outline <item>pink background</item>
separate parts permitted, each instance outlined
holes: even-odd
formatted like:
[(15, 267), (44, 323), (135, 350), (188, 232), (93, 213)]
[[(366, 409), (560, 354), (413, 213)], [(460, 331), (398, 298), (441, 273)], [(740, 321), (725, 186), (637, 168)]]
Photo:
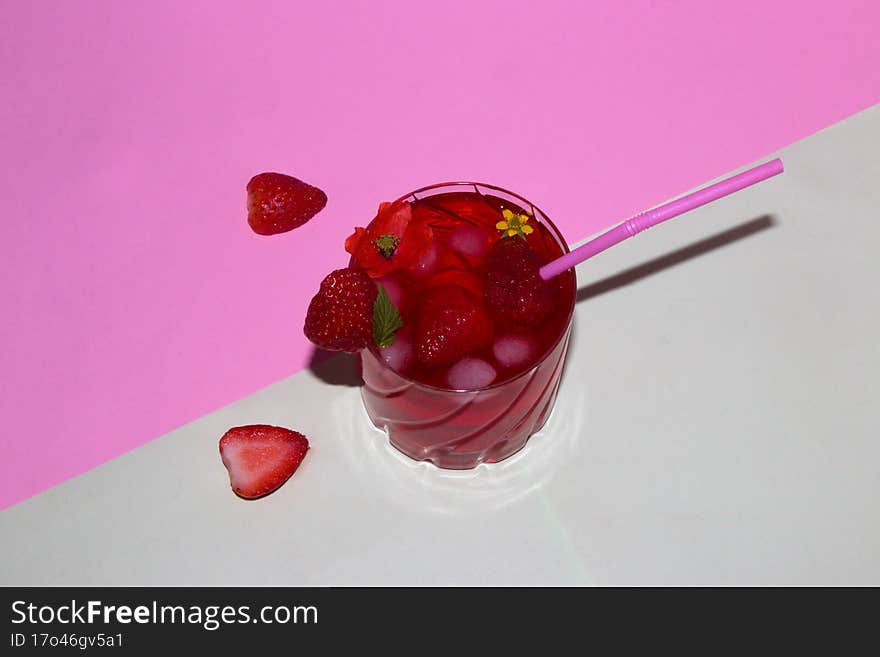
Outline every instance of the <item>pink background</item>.
[[(379, 201), (434, 181), (471, 177), (515, 189), (540, 204), (574, 241), (659, 201), (763, 155), (880, 100), (878, 81), (880, 2), (568, 2), (467, 2), (264, 3), (259, 13), (245, 2), (3, 2), (0, 29), (0, 152), (2, 156), (2, 324), (0, 507), (9, 505), (304, 367), (311, 351), (300, 330), (305, 308), (325, 272), (346, 262), (341, 242), (355, 224), (367, 222)], [(244, 187), (251, 174), (266, 170), (289, 172), (323, 188), (331, 198), (325, 211), (303, 229), (273, 238), (258, 238), (245, 225)]]

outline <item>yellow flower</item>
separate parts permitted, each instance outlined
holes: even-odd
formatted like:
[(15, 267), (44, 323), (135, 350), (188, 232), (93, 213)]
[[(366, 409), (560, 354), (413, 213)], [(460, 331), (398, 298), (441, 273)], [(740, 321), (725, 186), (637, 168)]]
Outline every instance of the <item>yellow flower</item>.
[(502, 211), (503, 220), (496, 223), (496, 229), (506, 232), (507, 236), (519, 236), (523, 237), (534, 232), (534, 228), (527, 222), (532, 218), (527, 214), (516, 214), (507, 208)]

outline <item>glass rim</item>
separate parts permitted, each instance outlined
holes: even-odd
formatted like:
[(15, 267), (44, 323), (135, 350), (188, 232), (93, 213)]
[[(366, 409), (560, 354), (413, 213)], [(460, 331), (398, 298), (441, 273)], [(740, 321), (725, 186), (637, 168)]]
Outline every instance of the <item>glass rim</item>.
[[(374, 353), (372, 345), (367, 348), (382, 366), (413, 385), (428, 389), (446, 393), (477, 393), (500, 388), (514, 382), (535, 371), (559, 345), (563, 338), (570, 333), (577, 296), (577, 283), (576, 270), (572, 267), (573, 284), (572, 301), (569, 307), (564, 328), (552, 343), (531, 367), (508, 379), (479, 388), (461, 389), (439, 386), (416, 380), (392, 367), (379, 357), (377, 346)], [(541, 214), (543, 223), (549, 227), (551, 233), (560, 246), (564, 254), (570, 252), (567, 242), (561, 232), (543, 210), (527, 199), (516, 193), (499, 186), (476, 181), (450, 181), (423, 186), (397, 198), (391, 205), (413, 198), (418, 199), (417, 194), (444, 187), (469, 186), (479, 193), (477, 186), (507, 194), (521, 201), (532, 210), (534, 215), (536, 210)]]

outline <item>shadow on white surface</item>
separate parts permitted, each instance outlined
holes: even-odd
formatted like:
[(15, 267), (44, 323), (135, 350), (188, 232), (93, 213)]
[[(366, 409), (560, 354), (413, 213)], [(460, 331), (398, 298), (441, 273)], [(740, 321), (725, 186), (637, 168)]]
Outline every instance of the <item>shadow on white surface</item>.
[(777, 224), (777, 219), (770, 215), (763, 215), (740, 224), (652, 259), (633, 266), (608, 277), (579, 287), (576, 302), (581, 303), (589, 299), (625, 286), (679, 264), (721, 248), (770, 228)]
[(359, 357), (354, 354), (328, 351), (313, 346), (309, 360), (308, 371), (315, 377), (328, 384), (336, 386), (357, 387), (362, 386), (363, 382)]

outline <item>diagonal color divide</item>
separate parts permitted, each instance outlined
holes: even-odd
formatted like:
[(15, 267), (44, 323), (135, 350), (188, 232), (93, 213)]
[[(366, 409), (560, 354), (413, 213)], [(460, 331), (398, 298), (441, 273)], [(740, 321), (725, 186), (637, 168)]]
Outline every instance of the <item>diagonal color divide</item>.
[[(784, 149), (786, 175), (694, 212), (687, 222), (676, 222), (603, 254), (577, 270), (582, 289), (591, 291), (578, 303), (570, 353), (556, 408), (548, 424), (522, 451), (501, 463), (461, 472), (443, 471), (402, 458), (368, 422), (344, 364), (291, 376), (163, 436), (105, 465), (0, 513), (1, 583), (38, 585), (279, 585), (864, 584), (880, 581), (880, 482), (876, 374), (880, 365), (880, 307), (866, 302), (877, 290), (876, 254), (858, 245), (877, 244), (880, 164), (874, 146), (880, 137), (880, 107)], [(277, 492), (254, 503), (235, 498), (217, 452), (217, 439), (228, 427), (262, 421), (295, 427), (310, 436), (311, 450), (297, 473)], [(846, 216), (845, 232), (828, 217)]]
[[(307, 304), (323, 274), (345, 262), (341, 240), (371, 217), (378, 202), (437, 180), (474, 179), (495, 182), (535, 200), (574, 241), (878, 102), (879, 3), (747, 0), (727, 5), (690, 0), (681, 2), (575, 3), (447, 2), (443, 6), (399, 1), (328, 6), (283, 3), (258, 15), (242, 3), (13, 3), (0, 23), (0, 152), (3, 158), (0, 275), (3, 304), (0, 415), (3, 419), (0, 507), (11, 504), (301, 369), (311, 352), (299, 329)], [(253, 173), (265, 170), (288, 171), (329, 192), (329, 206), (307, 226), (279, 238), (258, 238), (245, 227), (244, 186)]]

